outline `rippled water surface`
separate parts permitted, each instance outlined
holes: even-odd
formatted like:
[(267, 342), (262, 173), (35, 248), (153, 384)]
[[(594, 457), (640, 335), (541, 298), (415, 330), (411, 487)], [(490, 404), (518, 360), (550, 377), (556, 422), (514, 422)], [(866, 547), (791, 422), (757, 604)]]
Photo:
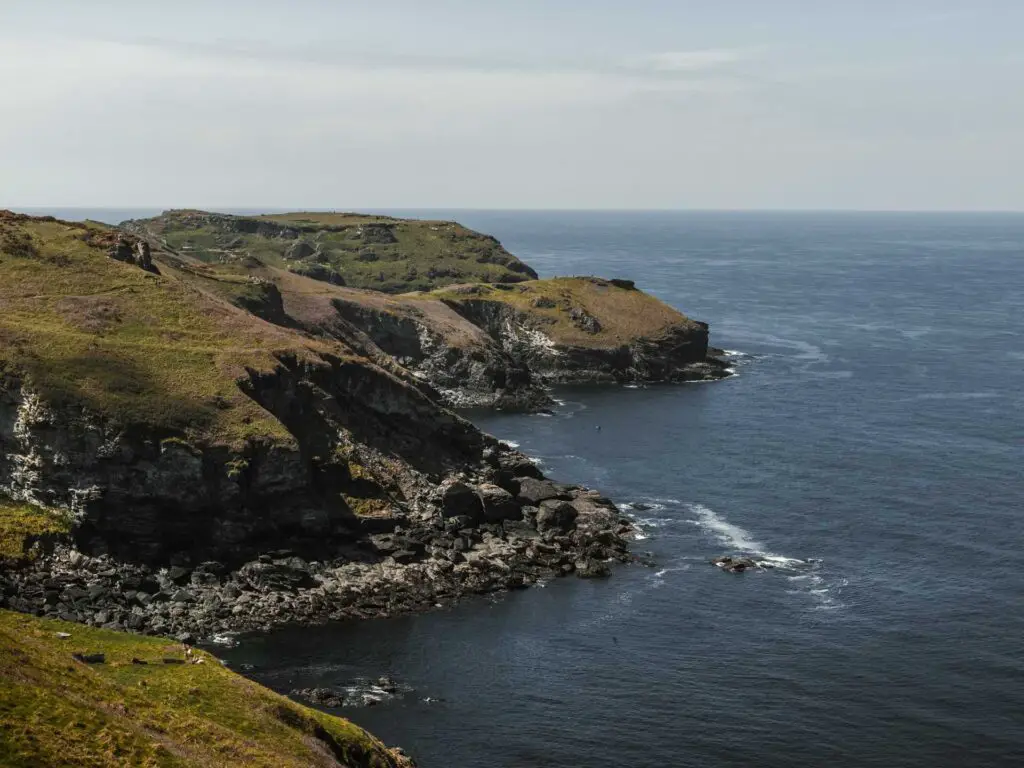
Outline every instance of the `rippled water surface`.
[[(711, 326), (713, 344), (732, 350), (737, 376), (725, 382), (664, 387), (565, 390), (555, 415), (477, 417), (479, 425), (539, 458), (553, 477), (597, 486), (620, 502), (646, 506), (634, 512), (655, 565), (622, 567), (607, 581), (564, 580), (514, 595), (470, 601), (451, 611), (385, 621), (289, 631), (250, 640), (230, 656), (257, 665), (256, 678), (282, 690), (390, 673), (417, 693), (348, 716), (417, 756), (423, 768), (533, 768), (539, 766), (1009, 766), (1024, 765), (1024, 322), (1024, 215), (521, 213), (445, 212), (494, 235), (542, 273), (623, 276)], [(710, 557), (737, 551), (774, 559), (776, 569), (734, 577), (708, 565)]]

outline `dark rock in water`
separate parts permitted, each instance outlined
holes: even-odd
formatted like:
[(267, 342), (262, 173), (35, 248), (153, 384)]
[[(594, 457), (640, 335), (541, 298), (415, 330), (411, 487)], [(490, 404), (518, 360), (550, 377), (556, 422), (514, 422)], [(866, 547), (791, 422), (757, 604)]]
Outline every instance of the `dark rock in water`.
[(398, 693), (399, 687), (398, 683), (388, 676), (381, 676), (377, 682), (377, 686), (383, 691), (390, 694)]
[(309, 689), (295, 689), (290, 692), (290, 696), (313, 704), (319, 706), (330, 708), (338, 708), (344, 706), (345, 702), (345, 698), (344, 693), (327, 688), (311, 688)]
[(756, 560), (744, 557), (720, 556), (710, 561), (713, 565), (721, 568), (725, 571), (732, 573), (742, 573), (748, 570), (757, 569), (760, 567)]
[(609, 566), (604, 562), (588, 558), (576, 561), (575, 568), (577, 576), (581, 578), (602, 578), (609, 577), (611, 573)]
[(651, 510), (654, 506), (644, 503), (638, 502), (634, 502), (629, 505), (633, 510), (640, 511), (646, 511)]
[(100, 664), (105, 663), (105, 654), (101, 653), (89, 654), (74, 653), (76, 654), (72, 654), (72, 658), (76, 661), (87, 664)]

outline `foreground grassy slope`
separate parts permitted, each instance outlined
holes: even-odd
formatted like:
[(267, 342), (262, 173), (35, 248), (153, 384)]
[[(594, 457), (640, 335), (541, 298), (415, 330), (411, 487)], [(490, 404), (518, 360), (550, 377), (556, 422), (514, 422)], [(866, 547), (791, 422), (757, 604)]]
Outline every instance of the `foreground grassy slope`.
[(126, 222), (121, 226), (160, 245), (200, 261), (245, 271), (254, 260), (327, 282), (393, 293), (430, 289), (451, 284), (469, 282), (517, 282), (537, 277), (533, 270), (505, 250), (495, 238), (477, 233), (453, 222), (409, 220), (347, 213), (295, 213), (242, 217), (179, 209), (151, 219)]
[[(210, 655), (195, 651), (189, 660), (182, 646), (165, 640), (135, 636), (0, 611), (0, 766), (199, 766), (348, 766), (391, 768), (401, 764), (381, 743), (352, 723), (296, 704), (229, 671)], [(73, 653), (105, 655), (104, 663), (86, 664), (72, 659)]]
[(54, 404), (70, 401), (126, 423), (156, 425), (233, 443), (251, 438), (290, 439), (280, 423), (239, 391), (236, 381), (247, 370), (273, 370), (278, 354), (312, 355), (322, 351), (315, 341), (305, 340), (258, 319), (170, 275), (157, 275), (107, 257), (107, 250), (115, 234), (101, 226), (31, 218), (0, 212), (0, 384), (15, 371), (30, 378), (33, 388)]

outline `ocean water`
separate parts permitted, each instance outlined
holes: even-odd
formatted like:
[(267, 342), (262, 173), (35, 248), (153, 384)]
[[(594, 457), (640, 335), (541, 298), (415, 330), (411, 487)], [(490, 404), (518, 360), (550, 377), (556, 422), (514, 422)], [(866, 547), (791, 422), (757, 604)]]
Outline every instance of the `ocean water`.
[[(538, 458), (551, 477), (595, 486), (632, 510), (643, 532), (634, 549), (651, 554), (653, 565), (625, 565), (604, 581), (556, 580), (533, 590), (464, 602), (454, 609), (415, 617), (284, 631), (248, 639), (225, 656), (256, 665), (255, 678), (282, 691), (388, 673), (416, 690), (404, 698), (344, 714), (417, 757), (423, 768), (476, 768), (728, 766), (1024, 766), (1024, 229), (1024, 215), (430, 212), (491, 233), (543, 274), (623, 276), (711, 326), (713, 344), (731, 350), (737, 376), (714, 384), (562, 390), (553, 416), (474, 414), (477, 424)], [(777, 569), (731, 576), (708, 564), (710, 557), (740, 552), (772, 559)], [(118, 211), (92, 217), (124, 219)]]

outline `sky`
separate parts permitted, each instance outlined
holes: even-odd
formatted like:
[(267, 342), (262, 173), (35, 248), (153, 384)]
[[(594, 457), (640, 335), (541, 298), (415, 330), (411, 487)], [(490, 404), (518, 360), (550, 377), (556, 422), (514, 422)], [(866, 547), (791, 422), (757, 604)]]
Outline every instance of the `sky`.
[(0, 206), (370, 208), (1024, 210), (1024, 3), (1019, 0), (629, 0), (247, 0), (161, 1), (1, 0), (0, 25)]

